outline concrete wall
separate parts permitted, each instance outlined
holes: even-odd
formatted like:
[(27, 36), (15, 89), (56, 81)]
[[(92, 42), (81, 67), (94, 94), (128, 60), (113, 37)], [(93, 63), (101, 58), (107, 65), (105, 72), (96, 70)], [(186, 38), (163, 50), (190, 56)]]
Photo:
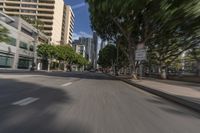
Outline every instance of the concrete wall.
[(62, 0), (55, 0), (55, 3), (54, 8), (55, 6), (54, 11), (54, 13), (53, 18), (54, 16), (53, 23), (52, 37), (52, 41), (50, 41), (54, 44), (60, 44), (61, 39), (62, 25), (63, 11), (64, 5), (64, 1)]
[(32, 59), (34, 57), (34, 53), (31, 51), (19, 48), (19, 44), (21, 40), (23, 42), (27, 44), (28, 44), (28, 50), (30, 46), (33, 45), (34, 38), (25, 34), (20, 31), (21, 29), (20, 27), (20, 30), (19, 30), (1, 21), (0, 22), (1, 26), (2, 25), (9, 30), (9, 36), (15, 38), (16, 40), (16, 46), (14, 46), (7, 44), (4, 42), (0, 42), (0, 52), (6, 54), (4, 55), (8, 54), (13, 55), (13, 62), (12, 67), (13, 69), (17, 69), (19, 57), (20, 56), (26, 57)]
[(71, 44), (72, 42), (72, 37), (74, 22), (74, 15), (72, 10), (70, 6), (66, 5), (65, 6), (64, 11), (65, 17), (63, 17), (63, 24), (64, 22), (63, 29), (63, 35), (62, 39), (63, 38), (62, 42), (65, 44)]

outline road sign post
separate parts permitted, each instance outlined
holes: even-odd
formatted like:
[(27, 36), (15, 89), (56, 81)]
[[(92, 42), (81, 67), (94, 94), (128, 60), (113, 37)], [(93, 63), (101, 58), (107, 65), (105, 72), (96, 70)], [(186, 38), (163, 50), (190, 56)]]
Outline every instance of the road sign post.
[(139, 71), (140, 77), (141, 78), (143, 74), (143, 70), (142, 72), (143, 68), (142, 63), (141, 62), (145, 60), (146, 60), (146, 49), (142, 48), (144, 49), (137, 49), (135, 53), (135, 59), (136, 61), (140, 61)]
[(137, 61), (141, 61), (146, 60), (146, 49), (137, 49), (135, 53), (135, 60)]

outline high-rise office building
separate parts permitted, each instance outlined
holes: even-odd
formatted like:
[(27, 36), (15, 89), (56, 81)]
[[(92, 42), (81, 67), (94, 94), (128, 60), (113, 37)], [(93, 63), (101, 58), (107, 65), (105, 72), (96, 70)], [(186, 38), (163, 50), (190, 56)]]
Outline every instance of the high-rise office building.
[(74, 48), (76, 49), (77, 44), (78, 45), (79, 45), (83, 46), (81, 45), (85, 46), (85, 57), (90, 63), (92, 60), (92, 54), (91, 56), (92, 52), (92, 44), (93, 46), (92, 42), (93, 44), (93, 39), (91, 38), (84, 37), (80, 37), (79, 40), (74, 40), (73, 43)]
[(97, 67), (98, 53), (98, 37), (96, 32), (94, 30), (93, 35), (93, 43), (91, 53), (92, 57), (92, 61), (93, 67), (94, 68), (96, 69)]
[(92, 50), (92, 45), (93, 39), (92, 38), (80, 37), (79, 39), (79, 43), (85, 45), (86, 51), (85, 50), (86, 54), (86, 58), (90, 63), (92, 60), (91, 52)]
[[(63, 26), (63, 21), (67, 21), (67, 19), (70, 19), (74, 17), (66, 17), (66, 19), (63, 19), (64, 14), (67, 14), (65, 9), (66, 7), (63, 0), (0, 0), (0, 11), (1, 11), (10, 16), (23, 16), (28, 17), (34, 19), (40, 20), (44, 24), (43, 27), (43, 33), (50, 37), (51, 41), (51, 43), (55, 44), (59, 44), (64, 40), (67, 44), (67, 40), (71, 40), (65, 38), (70, 38), (70, 36), (66, 35), (65, 34), (62, 38), (62, 32), (66, 33), (65, 32), (65, 31), (70, 34), (72, 31), (68, 30), (67, 25)], [(71, 14), (73, 14), (72, 11), (73, 10), (70, 10)], [(69, 20), (69, 21), (73, 23), (73, 20)], [(72, 24), (69, 26), (73, 27), (73, 24), (69, 23)]]
[(76, 53), (80, 54), (81, 55), (85, 58), (86, 54), (86, 50), (85, 45), (77, 44), (76, 47)]
[(107, 44), (108, 43), (104, 40), (101, 40), (100, 50), (104, 48)]
[(61, 40), (62, 44), (72, 44), (72, 36), (74, 25), (74, 19), (75, 17), (73, 12), (70, 6), (68, 5), (64, 5), (63, 16), (63, 20), (62, 33)]

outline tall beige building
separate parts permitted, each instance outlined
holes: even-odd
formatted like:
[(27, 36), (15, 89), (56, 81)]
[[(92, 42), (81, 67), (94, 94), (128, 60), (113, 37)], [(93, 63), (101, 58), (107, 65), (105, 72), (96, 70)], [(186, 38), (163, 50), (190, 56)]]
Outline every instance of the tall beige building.
[[(48, 36), (51, 38), (51, 43), (56, 44), (61, 44), (63, 40), (66, 41), (66, 44), (68, 43), (67, 41), (70, 40), (70, 36), (67, 35), (69, 31), (69, 27), (68, 29), (67, 25), (63, 25), (63, 17), (66, 12), (67, 14), (67, 11), (65, 9), (66, 7), (63, 0), (0, 0), (0, 11), (1, 11), (8, 15), (13, 16), (24, 16), (40, 20), (41, 21), (44, 23), (43, 32)], [(66, 17), (65, 21), (69, 21)], [(71, 10), (70, 10), (71, 12), (73, 11)], [(72, 17), (67, 17), (70, 18)], [(64, 35), (63, 37), (61, 36)], [(69, 38), (64, 38), (67, 37)]]
[(62, 35), (61, 40), (62, 44), (72, 44), (72, 36), (74, 25), (74, 19), (75, 17), (73, 12), (70, 6), (66, 5), (64, 5), (63, 16), (63, 20)]

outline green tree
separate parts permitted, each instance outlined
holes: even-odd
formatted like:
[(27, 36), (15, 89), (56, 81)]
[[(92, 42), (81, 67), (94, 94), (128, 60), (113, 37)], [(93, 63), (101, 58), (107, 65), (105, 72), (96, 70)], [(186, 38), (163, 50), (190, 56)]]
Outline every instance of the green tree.
[(198, 35), (195, 39), (195, 34), (191, 34), (187, 36), (181, 36), (172, 34), (171, 33), (167, 35), (166, 33), (162, 36), (159, 35), (161, 34), (160, 32), (157, 38), (157, 34), (153, 35), (156, 37), (148, 41), (147, 45), (148, 47), (148, 56), (149, 60), (147, 60), (152, 62), (150, 63), (153, 63), (159, 66), (159, 71), (161, 78), (165, 79), (167, 76), (166, 70), (171, 64), (177, 61), (178, 61), (177, 58), (186, 51), (196, 46), (199, 42), (200, 41), (193, 41), (199, 39)]
[(7, 29), (0, 24), (0, 42), (8, 42), (9, 40), (9, 35), (8, 37), (9, 32), (8, 29)]
[(132, 69), (133, 75), (135, 75), (135, 52), (137, 45), (143, 43), (145, 44), (148, 39), (153, 35), (153, 28), (157, 28), (158, 24), (157, 23), (161, 16), (159, 16), (158, 11), (161, 10), (159, 0), (150, 1), (148, 0), (144, 0), (136, 1), (128, 0), (125, 2), (122, 0), (104, 0), (100, 1), (94, 0), (88, 0), (89, 6), (90, 4), (91, 19), (92, 25), (94, 30), (104, 38), (112, 39), (116, 40), (120, 37), (121, 38), (125, 38), (125, 43), (127, 43), (127, 51), (128, 55), (129, 63), (130, 64)]
[(85, 66), (88, 65), (88, 62), (86, 58), (85, 58), (81, 55), (76, 53), (76, 54), (75, 58), (76, 56), (75, 60), (75, 64), (79, 65), (79, 67)]
[(196, 47), (195, 47), (190, 50), (189, 53), (191, 56), (189, 56), (197, 62), (197, 75), (200, 76), (200, 46)]
[(64, 71), (68, 70), (67, 69), (67, 65), (70, 65), (73, 61), (74, 59), (75, 61), (75, 52), (72, 47), (65, 45), (60, 45), (56, 46), (57, 51), (56, 49), (57, 60), (58, 58), (58, 60), (63, 61), (64, 65)]
[[(160, 47), (164, 44), (169, 46), (173, 43), (168, 43), (173, 39), (177, 37), (176, 44), (183, 45), (187, 45), (187, 47), (177, 49), (183, 49), (179, 53), (183, 52), (187, 48), (188, 50), (190, 46), (183, 42), (184, 41), (191, 45), (192, 48), (195, 44), (193, 40), (196, 40), (197, 36), (196, 36), (199, 31), (199, 27), (200, 11), (198, 10), (199, 0), (194, 0), (190, 1), (186, 0), (177, 1), (171, 0), (126, 0), (126, 2), (123, 0), (87, 0), (89, 5), (89, 9), (91, 16), (92, 27), (102, 38), (118, 40), (118, 38), (124, 38), (125, 42), (127, 45), (126, 47), (129, 59), (129, 63), (132, 67), (133, 76), (135, 72), (135, 51), (137, 48), (138, 44), (147, 44), (150, 40), (159, 41), (158, 45)], [(165, 43), (159, 38), (165, 37)], [(174, 53), (171, 54), (175, 55)]]
[(42, 45), (38, 45), (37, 52), (39, 57), (43, 58), (44, 60), (48, 60), (48, 71), (50, 71), (51, 64), (54, 58), (55, 60), (56, 56), (56, 47), (54, 45), (46, 44), (40, 44)]
[(125, 53), (123, 49), (119, 46), (118, 51), (118, 58), (117, 63), (118, 69), (121, 69), (123, 67), (128, 67), (129, 65), (128, 55)]
[(117, 55), (117, 51), (116, 46), (112, 45), (107, 45), (106, 47), (101, 50), (100, 49), (99, 55), (98, 64), (102, 66), (104, 68), (105, 68), (113, 66), (116, 62)]
[(73, 49), (73, 48), (67, 45), (56, 45), (58, 46), (46, 44), (43, 44), (39, 45), (37, 50), (38, 56), (42, 57), (44, 60), (48, 60), (48, 71), (50, 71), (50, 67), (53, 60), (56, 60), (61, 61), (58, 63), (63, 62), (64, 66), (64, 71), (68, 70), (67, 69), (67, 65), (69, 65), (76, 64), (80, 66), (80, 67), (88, 64), (87, 60), (82, 56), (76, 53)]
[(117, 60), (116, 58), (117, 65), (119, 69), (123, 67), (128, 67), (130, 65), (129, 62), (129, 57), (127, 44), (125, 39), (121, 37), (122, 38), (118, 38), (116, 41), (117, 53)]
[(37, 29), (41, 31), (45, 30), (44, 29), (44, 22), (41, 21), (41, 20), (29, 17), (30, 16), (21, 16), (22, 18), (23, 19), (32, 25)]

